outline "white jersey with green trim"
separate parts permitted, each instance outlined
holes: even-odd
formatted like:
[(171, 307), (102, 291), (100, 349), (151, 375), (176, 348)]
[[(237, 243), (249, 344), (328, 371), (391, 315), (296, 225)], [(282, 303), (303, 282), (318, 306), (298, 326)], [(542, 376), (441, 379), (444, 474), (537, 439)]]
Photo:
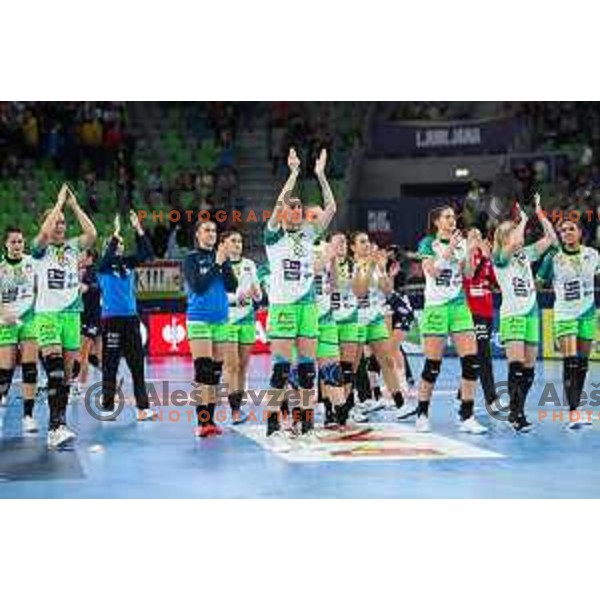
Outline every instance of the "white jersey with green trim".
[(427, 236), (419, 242), (418, 252), (421, 259), (433, 258), (436, 262), (440, 273), (434, 277), (425, 272), (425, 291), (424, 298), (425, 306), (443, 305), (462, 296), (463, 292), (463, 272), (467, 254), (465, 240), (461, 241), (456, 247), (453, 258), (449, 260), (442, 258), (442, 253), (448, 242), (432, 236)]
[(353, 322), (358, 319), (358, 306), (357, 299), (352, 288), (352, 282), (354, 274), (354, 267), (352, 261), (346, 259), (337, 262), (336, 266), (337, 288), (331, 292), (331, 306), (333, 313), (334, 320), (337, 322)]
[[(363, 296), (357, 297), (358, 315), (358, 322), (363, 325), (367, 325), (376, 321), (384, 317), (386, 309), (386, 297), (379, 287), (381, 277), (377, 268), (372, 273), (368, 292)], [(358, 269), (365, 268), (356, 263), (355, 268), (355, 274)]]
[(320, 236), (314, 224), (304, 223), (296, 230), (286, 230), (282, 227), (272, 232), (267, 226), (265, 230), (265, 237), (266, 251), (270, 266), (269, 287), (269, 299), (272, 304), (291, 304), (315, 301), (314, 279), (314, 270), (315, 256), (314, 243)]
[(5, 259), (0, 262), (0, 301), (3, 309), (7, 309), (18, 318), (21, 318), (33, 310), (35, 281), (35, 262), (31, 257), (26, 255), (20, 261), (13, 261), (9, 259)]
[(47, 312), (58, 312), (67, 311), (80, 312), (82, 308), (79, 274), (79, 263), (81, 252), (78, 238), (73, 238), (62, 244), (49, 244), (46, 248), (40, 247), (34, 248), (32, 254), (35, 260), (37, 280), (37, 291), (35, 309), (36, 313)]
[(570, 320), (579, 318), (595, 307), (594, 282), (595, 276), (600, 270), (600, 256), (597, 250), (586, 246), (581, 246), (578, 250), (570, 252), (564, 249), (555, 249), (546, 256), (537, 274), (539, 278), (548, 281), (552, 280), (555, 295), (554, 310), (554, 316), (556, 320)]
[(229, 322), (233, 324), (245, 321), (253, 317), (255, 313), (254, 306), (252, 299), (249, 296), (243, 306), (238, 303), (238, 299), (241, 294), (250, 296), (251, 290), (254, 285), (260, 288), (255, 261), (247, 258), (242, 258), (237, 261), (230, 261), (234, 273), (237, 279), (238, 285), (235, 293), (228, 293), (229, 307)]
[(513, 253), (511, 257), (506, 257), (496, 254), (491, 257), (495, 274), (501, 290), (502, 298), (500, 317), (524, 316), (531, 312), (536, 305), (537, 301), (535, 283), (530, 262), (539, 259), (539, 253), (533, 244)]

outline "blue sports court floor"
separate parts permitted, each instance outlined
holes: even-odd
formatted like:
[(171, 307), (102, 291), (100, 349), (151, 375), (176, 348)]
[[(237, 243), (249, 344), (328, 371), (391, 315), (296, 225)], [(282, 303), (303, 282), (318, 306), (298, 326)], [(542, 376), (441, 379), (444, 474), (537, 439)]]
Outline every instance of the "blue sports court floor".
[[(13, 498), (485, 498), (561, 498), (600, 497), (600, 472), (596, 463), (600, 452), (599, 408), (591, 408), (595, 424), (577, 431), (567, 431), (564, 422), (552, 421), (552, 406), (544, 422), (538, 423), (538, 401), (545, 383), (561, 384), (561, 362), (539, 362), (535, 387), (530, 396), (530, 419), (537, 422), (535, 432), (515, 436), (504, 423), (491, 419), (484, 409), (477, 410), (479, 419), (491, 428), (485, 436), (470, 436), (458, 433), (455, 422), (456, 404), (453, 391), (458, 381), (459, 361), (449, 357), (444, 364), (432, 410), (433, 436), (414, 437), (411, 425), (385, 424), (391, 413), (377, 413), (374, 432), (353, 440), (343, 440), (315, 451), (276, 455), (262, 445), (262, 428), (250, 423), (237, 430), (227, 426), (224, 436), (205, 440), (194, 438), (189, 407), (161, 406), (162, 420), (136, 424), (131, 407), (126, 407), (116, 423), (102, 423), (89, 416), (83, 401), (70, 406), (70, 421), (80, 435), (72, 450), (47, 452), (44, 436), (21, 437), (21, 400), (12, 392), (7, 408), (0, 409), (0, 497)], [(190, 390), (184, 379), (189, 378), (193, 367), (187, 359), (149, 361), (147, 379), (160, 388), (165, 380), (171, 380), (171, 389)], [(258, 355), (251, 364), (251, 387), (264, 388), (268, 378), (269, 358)], [(599, 382), (600, 364), (592, 365), (586, 389)], [(46, 406), (36, 405), (35, 417), (45, 425)], [(506, 365), (496, 362), (497, 380), (504, 379)], [(421, 359), (411, 358), (415, 372), (420, 370)]]

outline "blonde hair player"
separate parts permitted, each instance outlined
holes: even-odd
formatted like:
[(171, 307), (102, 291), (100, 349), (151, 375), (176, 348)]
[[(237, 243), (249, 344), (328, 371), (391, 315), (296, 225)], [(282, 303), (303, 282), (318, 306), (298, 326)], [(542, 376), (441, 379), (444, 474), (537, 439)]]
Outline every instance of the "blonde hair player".
[[(46, 213), (39, 233), (34, 242), (32, 255), (36, 260), (37, 290), (35, 306), (37, 332), (42, 361), (48, 377), (48, 399), (50, 410), (48, 441), (49, 448), (58, 448), (77, 437), (67, 426), (67, 409), (69, 394), (69, 380), (74, 361), (78, 359), (80, 347), (80, 315), (82, 304), (79, 277), (79, 264), (82, 251), (92, 247), (96, 240), (97, 234), (95, 226), (79, 205), (74, 193), (65, 183), (60, 189), (55, 206)], [(63, 207), (69, 207), (78, 221), (83, 232), (77, 237), (66, 239), (67, 227)]]
[(534, 244), (524, 245), (526, 227), (528, 216), (517, 203), (520, 219), (518, 223), (511, 220), (502, 222), (495, 231), (492, 261), (495, 273), (502, 295), (502, 302), (500, 312), (500, 334), (505, 347), (505, 351), (508, 364), (508, 385), (510, 401), (508, 420), (516, 432), (525, 432), (530, 430), (532, 425), (526, 418), (525, 409), (526, 399), (534, 381), (534, 370), (539, 341), (539, 311), (535, 283), (530, 262), (538, 260), (549, 247), (556, 242), (556, 236), (552, 226), (543, 212), (539, 194), (534, 197), (535, 210), (544, 230), (544, 236)]

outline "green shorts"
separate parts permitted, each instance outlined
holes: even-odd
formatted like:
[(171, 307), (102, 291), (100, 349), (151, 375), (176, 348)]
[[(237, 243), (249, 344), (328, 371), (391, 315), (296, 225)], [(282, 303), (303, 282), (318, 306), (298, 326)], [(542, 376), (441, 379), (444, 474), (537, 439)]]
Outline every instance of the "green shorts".
[(270, 306), (269, 311), (267, 328), (269, 339), (294, 339), (300, 337), (314, 339), (318, 338), (318, 306), (314, 303), (301, 303), (296, 304), (274, 304)]
[(62, 346), (63, 350), (72, 352), (80, 350), (81, 342), (81, 326), (80, 312), (43, 312), (35, 315), (38, 338), (38, 343), (41, 348), (54, 345), (58, 345)]
[(339, 345), (338, 328), (334, 321), (328, 321), (324, 322), (319, 322), (319, 333), (317, 349), (317, 358), (322, 359), (335, 359), (339, 360), (340, 356)]
[(189, 341), (200, 340), (207, 340), (219, 343), (226, 342), (228, 341), (228, 329), (229, 325), (225, 323), (212, 323), (200, 321), (187, 321), (188, 339)]
[(339, 343), (359, 343), (359, 326), (357, 322), (338, 322), (337, 324)]
[(17, 346), (20, 342), (29, 341), (37, 342), (37, 323), (33, 313), (28, 313), (27, 315), (21, 318), (21, 323), (12, 325), (0, 325), (0, 346)]
[(247, 345), (253, 345), (256, 341), (256, 327), (253, 321), (252, 323), (230, 323), (225, 326), (226, 342)]
[(592, 341), (596, 339), (596, 318), (595, 311), (592, 310), (575, 319), (563, 320), (554, 320), (554, 337), (557, 339), (567, 336), (574, 336), (581, 340)]
[(359, 343), (368, 344), (377, 342), (389, 339), (389, 332), (383, 316), (368, 324), (358, 324), (358, 333)]
[(443, 305), (425, 306), (421, 317), (420, 330), (422, 336), (436, 336), (445, 337), (450, 334), (463, 332), (474, 331), (474, 326), (471, 311), (463, 298)]
[(540, 337), (539, 329), (540, 323), (538, 310), (537, 307), (527, 315), (504, 317), (500, 317), (500, 336), (503, 343), (514, 342), (514, 341), (523, 342), (527, 344), (538, 344)]

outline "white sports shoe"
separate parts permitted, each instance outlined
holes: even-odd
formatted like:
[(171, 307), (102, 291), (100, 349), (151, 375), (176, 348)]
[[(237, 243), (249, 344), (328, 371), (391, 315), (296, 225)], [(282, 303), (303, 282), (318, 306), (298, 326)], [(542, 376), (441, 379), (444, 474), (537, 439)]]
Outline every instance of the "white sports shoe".
[(592, 421), (588, 419), (588, 415), (581, 412), (580, 411), (578, 420), (571, 420), (569, 413), (569, 421), (567, 425), (567, 429), (576, 430), (581, 428), (584, 426), (592, 426)]
[(27, 434), (31, 433), (35, 433), (40, 430), (37, 421), (33, 417), (29, 416), (25, 416), (22, 421), (23, 433)]
[(48, 433), (48, 449), (55, 449), (60, 447), (72, 440), (76, 438), (76, 434), (70, 430), (65, 426), (61, 426), (54, 430), (50, 430)]
[(289, 452), (292, 448), (287, 436), (283, 431), (279, 430), (272, 433), (271, 435), (267, 436), (267, 440), (271, 448), (274, 452), (283, 453)]
[(400, 421), (405, 421), (412, 420), (416, 418), (417, 410), (417, 404), (413, 402), (406, 402), (400, 409), (396, 409), (395, 418)]
[(359, 406), (355, 406), (349, 411), (349, 416), (350, 420), (356, 423), (363, 423), (368, 421), (368, 417)]
[(297, 439), (300, 443), (306, 446), (311, 447), (317, 446), (321, 444), (321, 440), (316, 430), (314, 428), (303, 434)]
[(427, 433), (431, 432), (431, 428), (430, 424), (429, 417), (425, 415), (421, 415), (417, 417), (415, 429), (417, 433)]
[(363, 413), (368, 413), (377, 411), (382, 410), (386, 408), (386, 401), (382, 398), (378, 399), (380, 400), (369, 399), (362, 403), (361, 408)]
[(486, 427), (479, 423), (475, 417), (471, 415), (471, 417), (465, 420), (460, 422), (459, 430), (462, 432), (476, 435), (480, 435), (485, 433), (489, 430)]
[(152, 408), (146, 409), (137, 409), (137, 421), (139, 422), (148, 421), (152, 421), (157, 420), (158, 416), (158, 412)]

